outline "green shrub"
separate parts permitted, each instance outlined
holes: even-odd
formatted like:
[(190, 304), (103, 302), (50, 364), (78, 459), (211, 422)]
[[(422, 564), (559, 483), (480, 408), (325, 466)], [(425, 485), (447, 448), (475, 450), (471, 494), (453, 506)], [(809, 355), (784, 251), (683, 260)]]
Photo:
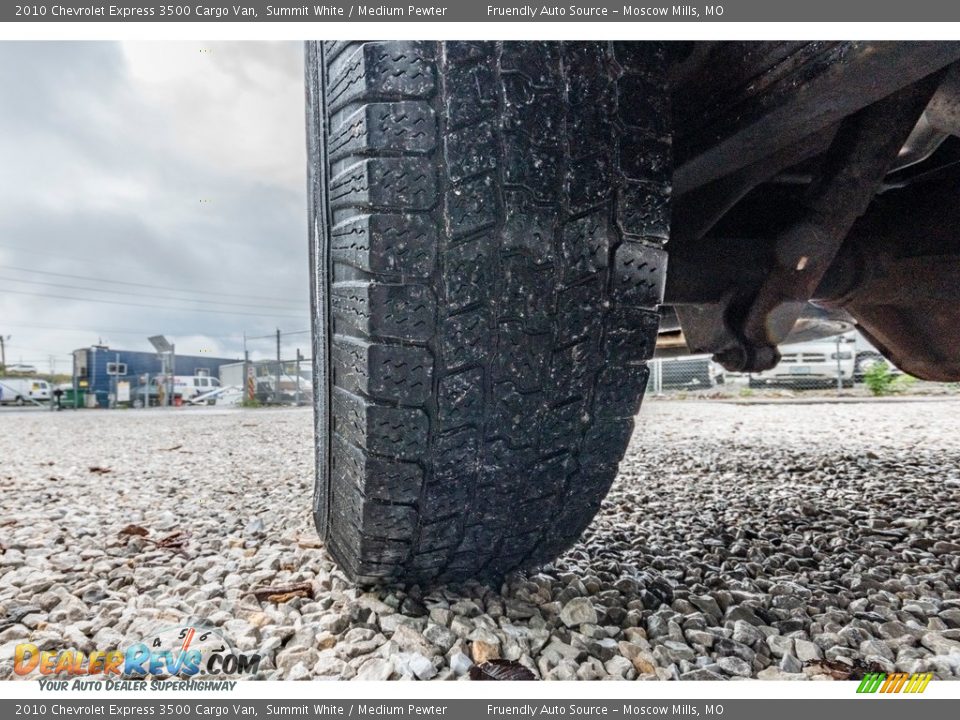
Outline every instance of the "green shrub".
[(887, 363), (883, 361), (878, 360), (869, 367), (864, 374), (864, 382), (870, 391), (875, 396), (883, 396), (891, 394), (894, 390), (894, 385), (895, 377)]
[(864, 374), (864, 382), (874, 396), (884, 396), (897, 393), (907, 392), (916, 382), (916, 378), (906, 374), (895, 374), (888, 364), (882, 361), (876, 361)]

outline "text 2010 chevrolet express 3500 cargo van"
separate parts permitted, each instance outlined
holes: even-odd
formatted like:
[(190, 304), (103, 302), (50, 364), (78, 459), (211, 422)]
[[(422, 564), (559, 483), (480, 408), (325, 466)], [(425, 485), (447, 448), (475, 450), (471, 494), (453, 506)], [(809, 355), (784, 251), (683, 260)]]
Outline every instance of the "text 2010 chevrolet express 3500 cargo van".
[(329, 550), (358, 581), (486, 579), (549, 561), (574, 542), (593, 517), (615, 477), (633, 427), (659, 333), (662, 345), (711, 355), (730, 372), (761, 373), (778, 365), (780, 345), (856, 328), (899, 367), (921, 379), (960, 380), (960, 139), (960, 44), (948, 42), (680, 42), (331, 42), (307, 44), (309, 186), (317, 425), (315, 519)]

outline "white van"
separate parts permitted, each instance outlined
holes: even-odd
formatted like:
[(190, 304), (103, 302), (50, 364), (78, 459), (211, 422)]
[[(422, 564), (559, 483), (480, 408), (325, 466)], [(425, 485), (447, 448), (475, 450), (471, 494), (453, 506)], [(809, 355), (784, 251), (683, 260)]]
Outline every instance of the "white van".
[(0, 404), (10, 404), (23, 405), (30, 400), (45, 402), (51, 400), (51, 387), (48, 381), (36, 378), (6, 377), (0, 379)]
[[(184, 402), (200, 395), (207, 393), (220, 387), (220, 381), (216, 378), (204, 375), (196, 375), (192, 376), (174, 376), (174, 397), (180, 397)], [(150, 378), (148, 393), (151, 406), (159, 403), (160, 387), (166, 392), (169, 385), (168, 379), (161, 376), (155, 376)], [(144, 402), (144, 389), (142, 385), (132, 391), (133, 403), (141, 407)]]

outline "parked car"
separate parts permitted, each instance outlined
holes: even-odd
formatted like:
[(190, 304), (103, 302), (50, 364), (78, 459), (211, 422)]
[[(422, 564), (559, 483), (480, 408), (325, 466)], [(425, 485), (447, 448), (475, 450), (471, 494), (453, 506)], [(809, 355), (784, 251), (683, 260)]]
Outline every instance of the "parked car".
[(45, 402), (51, 400), (51, 387), (48, 381), (36, 378), (6, 377), (0, 379), (0, 404), (14, 404), (22, 406), (31, 400)]
[(749, 383), (751, 387), (768, 387), (772, 386), (806, 388), (837, 386), (838, 374), (843, 387), (853, 387), (855, 377), (856, 355), (853, 338), (844, 336), (839, 344), (834, 340), (808, 342), (781, 346), (781, 360), (774, 368), (758, 373), (751, 373)]

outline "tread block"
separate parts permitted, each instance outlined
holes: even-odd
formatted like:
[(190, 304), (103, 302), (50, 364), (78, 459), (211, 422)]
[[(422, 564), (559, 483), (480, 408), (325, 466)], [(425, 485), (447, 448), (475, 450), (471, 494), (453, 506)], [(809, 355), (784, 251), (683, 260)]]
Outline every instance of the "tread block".
[(631, 418), (637, 414), (649, 377), (649, 368), (645, 365), (631, 365), (615, 370), (609, 368), (602, 370), (598, 377), (595, 401), (595, 412), (598, 417), (604, 419)]
[(487, 300), (495, 280), (494, 264), (495, 260), (495, 237), (488, 232), (474, 237), (447, 250), (443, 253), (444, 271), (445, 308), (456, 311)]
[(408, 405), (425, 403), (432, 393), (433, 357), (427, 348), (378, 344), (343, 336), (336, 336), (332, 348), (332, 359), (335, 382), (338, 386), (351, 391), (358, 390), (372, 397)]
[(378, 405), (361, 397), (335, 387), (332, 394), (333, 416), (333, 431), (339, 434), (346, 441), (384, 457), (405, 460), (417, 460), (425, 455), (429, 428), (429, 420), (423, 411), (410, 408), (398, 408)]
[(531, 474), (532, 486), (529, 498), (543, 498), (549, 496), (561, 497), (564, 492), (565, 487), (569, 479), (576, 471), (577, 464), (569, 453), (564, 453), (539, 462), (535, 465)]
[(604, 303), (605, 279), (597, 276), (584, 283), (567, 288), (558, 294), (557, 329), (558, 341), (565, 344), (580, 341), (588, 337), (599, 334), (603, 324), (604, 314)]
[(368, 499), (405, 504), (412, 504), (418, 501), (423, 479), (423, 471), (418, 464), (410, 462), (399, 462), (369, 455), (360, 448), (350, 444), (339, 436), (335, 436), (331, 451), (333, 484), (339, 484)]
[(561, 237), (561, 250), (564, 261), (562, 268), (564, 282), (571, 283), (583, 277), (593, 275), (607, 269), (609, 250), (614, 240), (611, 235), (608, 218), (602, 213), (591, 213), (564, 225)]
[(328, 66), (334, 59), (351, 46), (358, 45), (359, 43), (355, 41), (348, 41), (339, 40), (335, 41), (323, 41), (324, 56)]
[(514, 319), (528, 332), (533, 333), (543, 333), (550, 332), (552, 325), (554, 275), (551, 268), (544, 266), (534, 266), (527, 256), (512, 256), (503, 259), (501, 265), (501, 278), (498, 288), (497, 303), (501, 313), (500, 320)]
[(545, 264), (552, 263), (555, 257), (554, 246), (554, 236), (557, 223), (557, 213), (556, 209), (538, 207), (531, 202), (527, 192), (511, 191), (504, 194), (505, 215), (502, 233), (502, 249), (506, 252), (525, 251), (532, 262), (536, 264)]
[(445, 548), (454, 549), (459, 543), (461, 532), (461, 523), (457, 518), (453, 517), (436, 522), (425, 524), (421, 527), (418, 546), (419, 551), (430, 552)]
[(565, 197), (573, 213), (592, 208), (607, 201), (614, 191), (614, 174), (609, 155), (601, 153), (590, 156), (578, 158), (571, 163), (565, 177), (564, 186)]
[(583, 158), (599, 155), (611, 158), (611, 149), (616, 132), (614, 123), (615, 107), (605, 98), (598, 98), (597, 101), (571, 110), (568, 114), (567, 120), (570, 131), (569, 149), (573, 158)]
[(666, 253), (662, 249), (654, 248), (642, 243), (628, 240), (622, 243), (616, 250), (614, 259), (611, 299), (620, 304), (651, 308), (658, 306), (663, 297), (666, 274)]
[(330, 247), (332, 259), (373, 273), (390, 274), (420, 278), (428, 278), (434, 268), (438, 237), (437, 226), (427, 214), (381, 214), (356, 216), (338, 224), (331, 229)]
[(627, 74), (618, 79), (618, 90), (621, 101), (618, 108), (618, 117), (621, 122), (632, 129), (643, 130), (656, 137), (667, 137), (670, 132), (670, 112), (669, 95), (665, 79), (646, 74)]
[(422, 510), (429, 513), (426, 517), (440, 518), (452, 515), (463, 510), (479, 472), (480, 435), (476, 429), (468, 428), (437, 437), (434, 446), (431, 478), (427, 481), (424, 488)]
[(494, 374), (494, 380), (512, 382), (521, 393), (540, 389), (543, 382), (543, 377), (550, 345), (550, 335), (527, 333), (520, 322), (511, 321), (501, 323)]
[(563, 449), (570, 449), (578, 446), (583, 432), (589, 425), (591, 417), (586, 399), (581, 397), (568, 400), (546, 411), (543, 423), (542, 438), (540, 449), (542, 453), (551, 453)]
[(437, 409), (437, 422), (442, 431), (470, 424), (481, 427), (484, 417), (483, 386), (483, 369), (475, 368), (441, 378), (439, 382)]
[(559, 148), (538, 146), (530, 143), (524, 136), (514, 133), (504, 134), (504, 177), (507, 184), (523, 186), (538, 202), (555, 202), (558, 196), (558, 192), (563, 174), (562, 168), (563, 162), (562, 154)]
[[(517, 477), (523, 477), (526, 465), (530, 460), (529, 453), (519, 453), (506, 440), (498, 438), (484, 444), (482, 451), (479, 488), (481, 496), (499, 492), (508, 492), (514, 484)], [(484, 511), (477, 510), (477, 522), (484, 522)]]
[(529, 142), (534, 145), (559, 147), (563, 138), (562, 132), (565, 102), (560, 89), (547, 89), (535, 87), (528, 78), (522, 75), (505, 75), (502, 80), (504, 99), (503, 117), (502, 121), (504, 130), (509, 133), (517, 133), (529, 138)]
[(445, 203), (449, 234), (451, 238), (462, 237), (496, 224), (499, 214), (499, 210), (494, 179), (490, 174), (463, 182), (446, 192)]
[[(620, 461), (632, 435), (634, 426), (632, 418), (599, 421), (592, 424), (585, 433), (579, 458), (581, 465), (581, 476), (588, 475), (592, 479), (589, 484), (585, 483), (584, 488), (596, 483), (604, 485), (600, 499), (602, 499), (616, 475), (616, 464)], [(609, 477), (602, 471), (605, 465), (613, 465), (613, 472)], [(595, 472), (595, 468), (599, 468), (601, 472)]]
[(493, 57), (496, 46), (494, 42), (486, 41), (451, 41), (444, 43), (444, 61), (451, 66), (457, 66), (489, 59)]
[(522, 75), (535, 85), (543, 87), (558, 86), (563, 80), (560, 65), (560, 44), (555, 42), (504, 42), (502, 46), (501, 65), (504, 72), (514, 72)]
[(494, 170), (497, 166), (497, 147), (492, 122), (480, 122), (446, 134), (444, 138), (444, 148), (448, 175), (451, 181), (455, 183), (478, 174)]
[(489, 350), (488, 343), (490, 341), (492, 320), (484, 309), (479, 309), (446, 318), (442, 321), (440, 343), (442, 350), (444, 366), (453, 369), (469, 365), (479, 364), (483, 362)]
[(552, 356), (548, 373), (548, 380), (545, 387), (551, 399), (557, 401), (588, 395), (592, 388), (593, 377), (600, 363), (598, 356), (599, 337), (586, 337), (582, 341), (555, 351)]
[(450, 69), (447, 76), (444, 104), (449, 129), (457, 129), (474, 123), (496, 111), (498, 102), (498, 93), (495, 74), (490, 65), (476, 65), (468, 67)]
[(564, 44), (563, 62), (567, 73), (567, 102), (579, 110), (580, 106), (609, 105), (613, 100), (613, 82), (615, 77), (613, 65), (604, 47), (594, 42), (569, 42)]
[(613, 41), (613, 52), (617, 63), (626, 71), (655, 77), (659, 75), (666, 63), (666, 49), (663, 43)]
[(336, 128), (332, 129), (328, 147), (330, 159), (335, 160), (349, 155), (381, 153), (385, 152), (423, 154), (433, 149), (436, 143), (437, 125), (433, 110), (427, 103), (415, 101), (404, 101), (392, 103), (368, 103), (341, 122)]
[(651, 358), (655, 349), (657, 332), (659, 325), (659, 316), (656, 311), (630, 307), (620, 307), (613, 312), (602, 352), (609, 362), (619, 367), (628, 364), (640, 363)]
[(487, 430), (488, 435), (505, 438), (514, 447), (534, 446), (538, 438), (541, 412), (545, 407), (543, 396), (539, 393), (521, 393), (513, 382), (500, 382), (493, 387), (493, 405), (490, 425)]
[(329, 190), (329, 202), (331, 207), (380, 208), (397, 208), (413, 210), (427, 210), (435, 203), (437, 196), (437, 182), (436, 171), (430, 159), (421, 157), (383, 158), (378, 157), (365, 160), (348, 167), (332, 179)]
[(433, 335), (436, 309), (436, 301), (428, 287), (414, 284), (402, 285), (356, 282), (343, 282), (334, 284), (331, 295), (331, 307), (334, 323), (334, 331), (341, 334), (352, 334), (342, 331), (352, 329), (370, 336), (415, 341), (425, 341)]
[(389, 96), (401, 96), (405, 98), (427, 98), (434, 94), (436, 87), (436, 71), (434, 59), (434, 44), (426, 42), (389, 42), (385, 43), (365, 43), (334, 58), (328, 65), (327, 102), (328, 112), (332, 112), (353, 101)]
[(668, 200), (669, 196), (668, 188), (655, 183), (631, 182), (619, 190), (617, 204), (617, 221), (622, 232), (626, 235), (664, 241), (668, 240), (670, 220)]
[(355, 523), (361, 527), (376, 528), (375, 532), (384, 538), (405, 542), (415, 533), (418, 522), (418, 514), (415, 506), (376, 502), (365, 498), (355, 491), (341, 484), (332, 484), (331, 491), (333, 501), (345, 518), (356, 518)]
[(626, 178), (639, 181), (660, 183), (664, 186), (669, 186), (672, 178), (672, 146), (668, 137), (659, 138), (636, 133), (629, 133), (620, 139), (618, 150), (621, 170)]

